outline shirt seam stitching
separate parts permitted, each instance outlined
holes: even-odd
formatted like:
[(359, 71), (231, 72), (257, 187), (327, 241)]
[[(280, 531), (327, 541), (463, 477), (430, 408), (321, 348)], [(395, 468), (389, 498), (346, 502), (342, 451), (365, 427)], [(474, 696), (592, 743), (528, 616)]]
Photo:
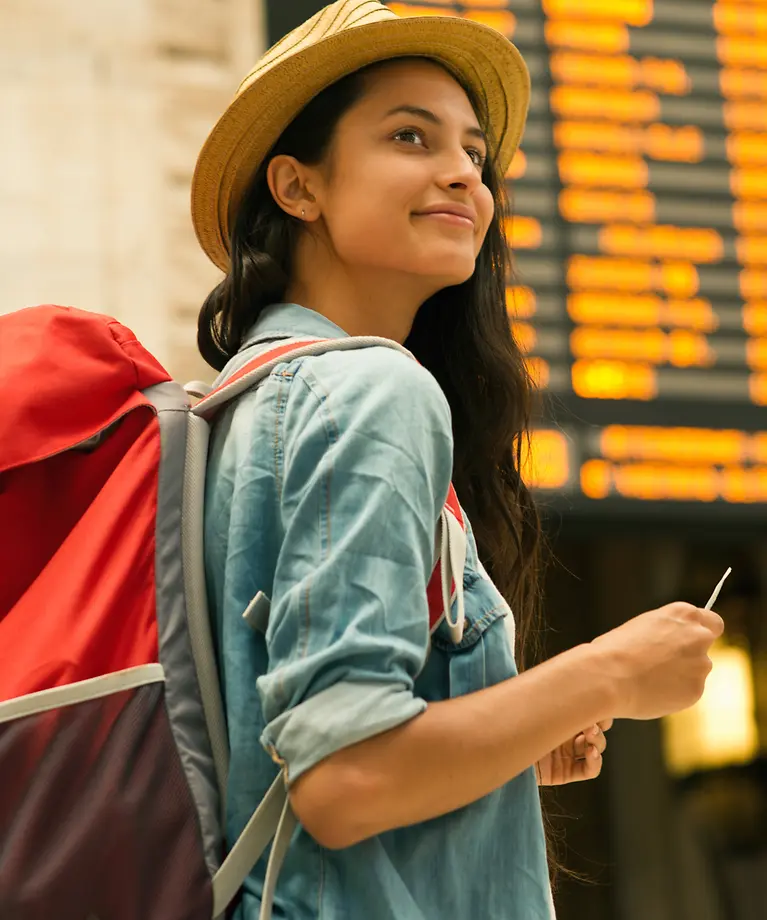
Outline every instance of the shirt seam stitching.
[[(329, 450), (338, 440), (338, 424), (327, 406), (329, 394), (323, 390), (322, 395), (318, 394), (312, 386), (313, 381), (320, 387), (319, 381), (312, 375), (312, 380), (307, 379), (305, 366), (302, 361), (300, 367), (288, 378), (291, 383), (299, 380), (318, 405), (318, 410), (323, 420), (323, 430), (326, 442), (325, 451)], [(321, 558), (324, 561), (329, 553), (332, 539), (330, 531), (330, 513), (332, 473), (332, 463), (323, 478), (323, 486), (325, 493), (324, 507), (321, 506), (320, 532), (324, 534)], [(304, 609), (298, 643), (300, 660), (307, 657), (311, 630), (311, 597), (312, 579), (310, 578), (305, 588), (302, 600)], [(287, 400), (284, 401), (283, 416), (287, 406)]]

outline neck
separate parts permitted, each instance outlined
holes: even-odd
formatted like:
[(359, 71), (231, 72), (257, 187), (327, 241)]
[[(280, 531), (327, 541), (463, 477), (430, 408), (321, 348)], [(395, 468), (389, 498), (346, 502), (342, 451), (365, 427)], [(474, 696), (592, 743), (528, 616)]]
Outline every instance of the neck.
[(425, 289), (428, 279), (397, 272), (389, 269), (355, 268), (343, 264), (323, 247), (298, 245), (294, 260), (294, 276), (284, 295), (285, 301), (299, 304), (325, 316), (351, 336), (380, 336), (404, 343), (408, 336), (419, 307), (434, 291)]

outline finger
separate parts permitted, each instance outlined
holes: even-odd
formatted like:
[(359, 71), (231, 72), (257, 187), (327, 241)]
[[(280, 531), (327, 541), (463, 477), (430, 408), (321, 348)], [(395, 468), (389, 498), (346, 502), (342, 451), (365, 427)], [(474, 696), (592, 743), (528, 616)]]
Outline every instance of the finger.
[(585, 762), (587, 769), (588, 778), (593, 778), (599, 775), (602, 769), (603, 759), (601, 752), (593, 746), (591, 746), (588, 752), (586, 761)]
[(586, 738), (587, 743), (597, 748), (598, 752), (603, 753), (607, 744), (605, 735), (598, 724), (593, 726), (584, 733)]
[(615, 721), (611, 718), (598, 722), (599, 727), (605, 732), (611, 729)]
[(600, 775), (603, 763), (603, 758), (592, 745), (586, 758), (573, 764), (573, 781), (582, 781), (596, 778)]
[(716, 638), (720, 637), (724, 631), (724, 620), (715, 611), (711, 610), (699, 609), (700, 619), (701, 623), (712, 632)]

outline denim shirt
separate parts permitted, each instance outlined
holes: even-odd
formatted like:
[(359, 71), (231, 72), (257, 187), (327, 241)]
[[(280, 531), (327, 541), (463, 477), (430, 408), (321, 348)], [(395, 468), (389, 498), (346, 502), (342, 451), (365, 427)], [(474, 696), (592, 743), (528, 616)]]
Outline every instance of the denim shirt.
[[(453, 643), (443, 623), (430, 640), (426, 588), (434, 565), (436, 528), (452, 476), (453, 444), (449, 404), (431, 372), (406, 355), (386, 347), (370, 347), (286, 360), (221, 415), (212, 432), (206, 489), (205, 552), (210, 601), (231, 746), (226, 834), (232, 844), (283, 764), (289, 783), (332, 753), (419, 716), (431, 702), (461, 696), (515, 676), (512, 612), (480, 564), (470, 523), (464, 515), (468, 541), (464, 578), (466, 629), (460, 644)], [(274, 918), (303, 920), (550, 920), (552, 909), (539, 796), (532, 767), (496, 791), (467, 806), (425, 822), (389, 831), (341, 850), (326, 850), (298, 826), (276, 889)], [(285, 337), (340, 338), (347, 334), (322, 315), (292, 303), (267, 307), (222, 377)], [(234, 916), (239, 920), (257, 920), (265, 866), (263, 857), (249, 876)], [(252, 629), (242, 615), (259, 590), (272, 600), (266, 633)]]

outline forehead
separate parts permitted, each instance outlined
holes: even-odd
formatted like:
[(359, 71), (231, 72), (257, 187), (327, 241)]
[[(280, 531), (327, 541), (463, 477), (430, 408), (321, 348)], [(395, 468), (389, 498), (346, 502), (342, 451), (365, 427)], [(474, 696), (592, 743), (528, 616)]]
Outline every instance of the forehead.
[(417, 106), (429, 109), (445, 120), (454, 118), (464, 124), (477, 125), (478, 121), (470, 100), (464, 89), (441, 65), (427, 59), (406, 59), (389, 61), (374, 67), (365, 74), (365, 91), (357, 107), (370, 116), (381, 117), (393, 107), (401, 104)]

